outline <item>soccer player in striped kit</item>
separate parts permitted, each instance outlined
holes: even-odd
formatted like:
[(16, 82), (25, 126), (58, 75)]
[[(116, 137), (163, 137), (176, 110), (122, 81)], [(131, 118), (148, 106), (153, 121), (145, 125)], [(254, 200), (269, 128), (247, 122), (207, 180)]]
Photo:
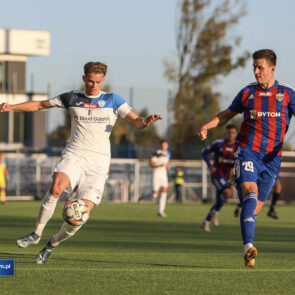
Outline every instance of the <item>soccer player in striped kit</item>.
[[(211, 172), (211, 178), (212, 182), (216, 189), (216, 200), (214, 204), (211, 208), (207, 216), (202, 224), (203, 230), (210, 233), (210, 224), (211, 220), (216, 227), (219, 223), (218, 220), (218, 216), (221, 208), (226, 200), (232, 196), (232, 190), (228, 184), (228, 180), (230, 176), (230, 171), (234, 164), (234, 152), (237, 145), (235, 141), (237, 134), (237, 128), (232, 124), (228, 124), (226, 127), (226, 132), (225, 139), (221, 140), (216, 140), (212, 145), (208, 147), (203, 150), (202, 155), (203, 160), (207, 163), (208, 167)], [(209, 155), (213, 153), (214, 155), (214, 160), (211, 166)]]
[(259, 213), (268, 197), (272, 188), (276, 181), (280, 170), (283, 140), (286, 133), (292, 116), (295, 112), (295, 90), (289, 86), (274, 79), (274, 73), (276, 66), (276, 54), (271, 49), (263, 49), (253, 53), (253, 70), (257, 82), (244, 87), (238, 94), (228, 109), (222, 111), (201, 127), (196, 135), (202, 140), (206, 139), (208, 130), (223, 125), (239, 113), (243, 113), (244, 117), (237, 140), (239, 146), (237, 150), (235, 163), (237, 188), (242, 205), (240, 218), (242, 238), (244, 245), (244, 253), (245, 267), (254, 268), (255, 264), (255, 259), (258, 252), (256, 248), (253, 244), (256, 221), (256, 217)]

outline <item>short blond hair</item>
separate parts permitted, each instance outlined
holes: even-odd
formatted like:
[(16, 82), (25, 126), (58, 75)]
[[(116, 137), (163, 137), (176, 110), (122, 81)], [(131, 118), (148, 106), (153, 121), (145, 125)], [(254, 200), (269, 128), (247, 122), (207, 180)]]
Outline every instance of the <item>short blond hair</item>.
[(107, 65), (103, 63), (99, 62), (89, 62), (84, 65), (84, 74), (86, 75), (90, 73), (94, 73), (96, 74), (101, 73), (105, 76), (107, 72)]

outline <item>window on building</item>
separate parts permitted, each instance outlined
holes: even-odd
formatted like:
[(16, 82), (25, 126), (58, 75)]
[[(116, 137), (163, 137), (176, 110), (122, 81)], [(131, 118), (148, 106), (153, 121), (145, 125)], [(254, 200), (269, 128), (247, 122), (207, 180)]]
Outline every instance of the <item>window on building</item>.
[(24, 113), (22, 112), (14, 112), (13, 121), (13, 142), (15, 143), (19, 143), (23, 142), (24, 130)]
[(0, 142), (7, 142), (7, 133), (8, 117), (8, 113), (0, 113)]
[(2, 91), (3, 93), (5, 89), (4, 74), (4, 63), (0, 62), (0, 94)]

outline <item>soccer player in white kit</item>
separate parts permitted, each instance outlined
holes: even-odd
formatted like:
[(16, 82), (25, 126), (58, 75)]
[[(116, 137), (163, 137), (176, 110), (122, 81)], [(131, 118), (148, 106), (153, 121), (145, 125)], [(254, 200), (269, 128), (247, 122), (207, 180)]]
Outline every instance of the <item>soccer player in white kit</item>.
[(168, 142), (164, 139), (161, 143), (161, 149), (157, 150), (150, 160), (149, 164), (153, 169), (153, 197), (156, 198), (160, 189), (159, 205), (158, 216), (163, 217), (167, 217), (165, 210), (167, 200), (168, 180), (168, 176), (167, 172), (170, 168), (169, 164), (170, 154), (168, 150), (169, 146)]
[[(35, 228), (31, 234), (17, 240), (17, 246), (25, 248), (32, 244), (37, 244), (47, 223), (52, 217), (59, 197), (63, 191), (71, 192), (75, 189), (78, 199), (84, 199), (90, 211), (101, 202), (105, 182), (107, 178), (110, 161), (110, 145), (109, 136), (118, 116), (126, 119), (137, 128), (142, 129), (162, 118), (158, 115), (151, 115), (146, 118), (139, 117), (121, 97), (112, 93), (106, 93), (101, 91), (107, 70), (107, 66), (99, 62), (88, 62), (84, 67), (84, 74), (83, 79), (85, 86), (85, 91), (73, 91), (62, 94), (52, 99), (44, 101), (31, 101), (14, 105), (4, 103), (0, 104), (0, 112), (7, 112), (12, 110), (30, 112), (42, 110), (54, 107), (64, 108), (69, 111), (71, 118), (71, 135), (59, 161), (54, 168), (53, 181), (50, 189), (43, 198)], [(54, 249), (63, 241), (74, 235), (82, 226), (74, 226), (64, 222), (57, 234), (52, 237), (38, 255), (36, 260), (37, 264), (46, 263)]]

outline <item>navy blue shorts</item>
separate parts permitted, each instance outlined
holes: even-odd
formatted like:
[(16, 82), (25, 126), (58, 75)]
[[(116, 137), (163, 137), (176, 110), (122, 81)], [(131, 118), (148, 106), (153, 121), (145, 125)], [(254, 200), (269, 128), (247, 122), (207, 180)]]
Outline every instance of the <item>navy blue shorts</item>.
[[(236, 178), (236, 182), (238, 186), (242, 183), (247, 182), (253, 182), (257, 183), (258, 187), (258, 200), (264, 202), (266, 201), (270, 193), (272, 188), (276, 182), (279, 174), (281, 161), (281, 157), (277, 156), (261, 154), (252, 150), (248, 146), (243, 148), (238, 148), (235, 157)], [(242, 197), (240, 188), (237, 188), (239, 195), (240, 201)]]
[(213, 177), (212, 175), (211, 180), (217, 191), (220, 192), (227, 188), (228, 188), (228, 183), (227, 179), (219, 175), (217, 177)]

